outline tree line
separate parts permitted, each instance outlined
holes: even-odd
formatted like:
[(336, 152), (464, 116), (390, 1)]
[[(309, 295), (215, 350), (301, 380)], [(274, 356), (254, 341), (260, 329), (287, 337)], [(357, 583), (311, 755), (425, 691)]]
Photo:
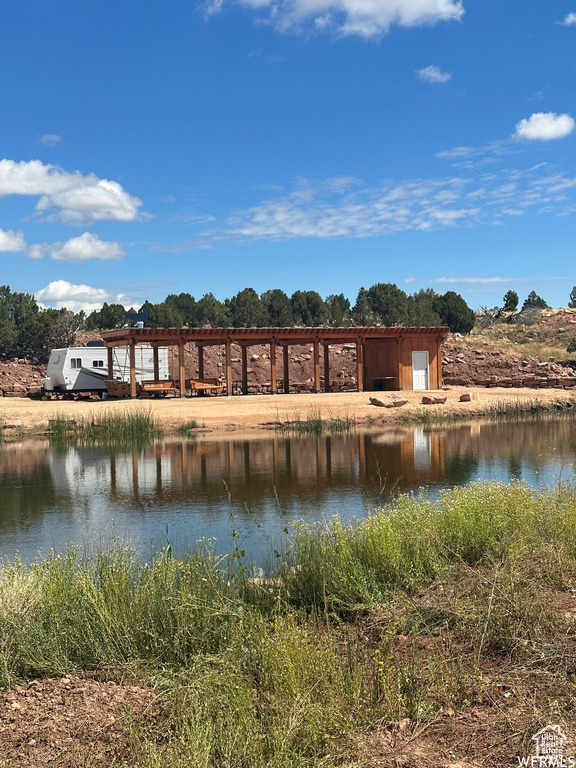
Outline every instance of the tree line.
[(82, 328), (85, 320), (84, 313), (77, 314), (67, 309), (41, 308), (32, 294), (12, 292), (9, 286), (0, 286), (0, 358), (36, 358), (43, 362), (47, 360), (51, 349), (73, 345), (76, 332)]
[[(147, 327), (202, 327), (208, 325), (212, 327), (258, 327), (385, 326), (448, 326), (453, 332), (469, 333), (475, 324), (475, 314), (460, 295), (452, 291), (440, 294), (428, 287), (409, 295), (392, 283), (377, 283), (368, 288), (360, 288), (354, 305), (342, 294), (332, 294), (324, 299), (315, 291), (296, 291), (290, 296), (280, 289), (271, 289), (259, 295), (253, 288), (247, 288), (221, 303), (211, 292), (197, 300), (189, 293), (171, 294), (162, 302), (156, 304), (146, 301), (138, 310), (148, 315)], [(86, 329), (112, 329), (125, 325), (125, 308), (117, 304), (104, 304), (102, 309), (89, 314), (85, 322)]]
[[(330, 295), (324, 299), (316, 291), (296, 291), (290, 296), (280, 289), (269, 290), (259, 295), (253, 288), (246, 288), (231, 298), (220, 301), (210, 292), (197, 300), (189, 293), (169, 294), (163, 302), (153, 303), (146, 301), (140, 308), (128, 311), (148, 313), (148, 327), (241, 327), (402, 326), (447, 326), (453, 331), (467, 333), (474, 327), (475, 315), (460, 295), (452, 291), (440, 294), (429, 288), (408, 294), (391, 283), (377, 283), (367, 289), (360, 288), (354, 306), (343, 293)], [(12, 292), (9, 286), (0, 286), (0, 359), (33, 357), (43, 362), (47, 361), (51, 349), (73, 345), (75, 334), (82, 330), (104, 330), (120, 328), (128, 324), (124, 305), (104, 303), (102, 308), (87, 315), (83, 312), (75, 313), (67, 309), (47, 309), (39, 306), (32, 294)]]

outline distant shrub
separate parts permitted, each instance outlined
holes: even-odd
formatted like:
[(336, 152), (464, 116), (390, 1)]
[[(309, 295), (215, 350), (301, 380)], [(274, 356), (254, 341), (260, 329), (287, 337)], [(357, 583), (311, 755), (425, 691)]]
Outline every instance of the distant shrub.
[(567, 352), (571, 353), (576, 352), (576, 337), (573, 337), (570, 341), (566, 349)]

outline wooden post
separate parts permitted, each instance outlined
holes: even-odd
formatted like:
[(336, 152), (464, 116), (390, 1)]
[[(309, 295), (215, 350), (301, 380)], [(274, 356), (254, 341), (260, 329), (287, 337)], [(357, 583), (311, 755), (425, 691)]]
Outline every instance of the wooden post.
[(270, 340), (270, 350), (271, 372), (271, 394), (277, 394), (277, 371), (276, 348), (276, 341), (274, 338)]
[(204, 346), (200, 344), (197, 344), (198, 354), (198, 376), (200, 379), (204, 378)]
[(247, 354), (247, 345), (242, 345), (241, 348), (242, 372), (242, 392), (244, 395), (248, 394), (248, 387)]
[(137, 392), (136, 380), (136, 376), (135, 347), (135, 340), (131, 338), (129, 348), (129, 355), (130, 377), (130, 398), (136, 398)]
[(226, 373), (226, 393), (229, 397), (232, 393), (232, 374), (231, 351), (231, 339), (227, 338), (225, 343)]
[(330, 392), (330, 371), (329, 350), (329, 346), (326, 342), (323, 346), (324, 358), (324, 372), (325, 388), (325, 392)]
[(155, 345), (153, 348), (153, 360), (154, 374), (154, 378), (157, 382), (160, 378), (159, 367), (159, 353), (158, 346)]
[(288, 344), (284, 344), (283, 351), (283, 371), (284, 389), (284, 393), (288, 395), (290, 387), (289, 368), (289, 348)]
[(436, 362), (436, 371), (437, 389), (441, 388), (443, 384), (442, 373), (442, 336), (437, 336)]
[(320, 391), (320, 376), (319, 353), (319, 342), (317, 338), (315, 338), (313, 345), (314, 371), (314, 392), (317, 393)]
[(359, 337), (356, 342), (356, 355), (357, 377), (357, 387), (359, 392), (364, 390), (363, 371), (363, 346), (362, 341)]
[(185, 361), (184, 357), (185, 345), (183, 338), (179, 338), (179, 368), (180, 390), (180, 398), (185, 397)]
[(108, 375), (108, 380), (114, 380), (113, 363), (113, 349), (110, 345), (107, 348), (107, 353)]

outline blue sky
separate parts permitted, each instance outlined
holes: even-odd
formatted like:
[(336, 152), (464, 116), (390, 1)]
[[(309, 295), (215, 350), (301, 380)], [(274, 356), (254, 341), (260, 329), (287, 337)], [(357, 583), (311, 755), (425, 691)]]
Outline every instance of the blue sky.
[(353, 302), (360, 286), (392, 281), (409, 293), (424, 287), (461, 292), (472, 307), (497, 305), (510, 287), (524, 297), (533, 288), (553, 306), (565, 306), (576, 280), (575, 243), (576, 199), (576, 0), (543, 3), (502, 0), (213, 0), (197, 3), (187, 0), (19, 0), (2, 6), (0, 158), (0, 282), (33, 294), (45, 305), (92, 309), (112, 300), (138, 306), (146, 299), (162, 301), (167, 294), (188, 291), (198, 298), (209, 290), (222, 300), (244, 288), (344, 292)]

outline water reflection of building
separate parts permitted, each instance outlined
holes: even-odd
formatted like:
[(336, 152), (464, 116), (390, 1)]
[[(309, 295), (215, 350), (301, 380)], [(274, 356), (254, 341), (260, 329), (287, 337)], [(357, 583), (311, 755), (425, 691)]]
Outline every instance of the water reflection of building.
[(408, 488), (444, 480), (443, 436), (417, 431), (410, 433), (398, 431), (375, 436), (366, 434), (304, 438), (275, 437), (258, 440), (232, 440), (224, 442), (166, 443), (143, 450), (110, 453), (110, 500), (115, 503), (163, 504), (188, 499), (208, 505), (221, 504), (228, 497), (239, 498), (253, 510), (276, 494), (282, 502), (316, 498), (319, 502), (326, 494), (355, 487), (380, 494), (393, 488)]

